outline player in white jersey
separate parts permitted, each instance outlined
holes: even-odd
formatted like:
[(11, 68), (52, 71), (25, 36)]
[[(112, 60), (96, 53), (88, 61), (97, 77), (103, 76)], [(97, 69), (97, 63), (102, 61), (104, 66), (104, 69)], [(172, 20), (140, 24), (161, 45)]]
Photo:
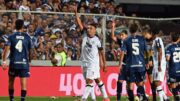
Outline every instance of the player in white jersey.
[[(96, 34), (96, 24), (94, 23), (88, 24), (87, 28), (85, 29), (77, 13), (77, 7), (74, 7), (75, 14), (77, 22), (81, 30), (83, 35), (81, 51), (81, 57), (83, 72), (84, 77), (86, 80), (86, 86), (81, 100), (84, 101), (86, 101), (88, 97), (88, 96), (91, 92), (91, 96), (95, 96), (94, 94), (93, 87), (93, 83), (94, 79), (95, 81), (98, 85), (103, 96), (103, 101), (110, 101), (107, 95), (104, 84), (103, 83), (100, 78), (100, 73), (99, 71), (101, 66), (103, 69), (103, 71), (106, 71), (106, 62), (105, 57), (101, 43), (99, 39), (95, 34)], [(96, 101), (94, 98), (92, 99), (95, 101)]]
[(166, 64), (165, 51), (163, 42), (160, 36), (160, 32), (159, 34), (160, 31), (158, 29), (154, 28), (152, 31), (152, 33), (146, 33), (150, 35), (145, 35), (148, 36), (147, 39), (153, 39), (152, 49), (153, 53), (153, 72), (152, 70), (153, 81), (155, 85), (155, 87), (159, 95), (160, 99), (160, 101), (167, 101), (169, 100), (166, 95), (162, 89), (161, 83), (164, 81), (165, 74), (166, 68)]

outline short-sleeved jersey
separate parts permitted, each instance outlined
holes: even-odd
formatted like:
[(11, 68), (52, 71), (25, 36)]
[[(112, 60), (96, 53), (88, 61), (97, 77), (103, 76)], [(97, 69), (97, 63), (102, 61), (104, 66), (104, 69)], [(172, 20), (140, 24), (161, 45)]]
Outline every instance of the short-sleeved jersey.
[(97, 65), (99, 66), (99, 51), (98, 53), (99, 48), (103, 48), (102, 47), (101, 43), (98, 37), (96, 36), (92, 37), (88, 37), (86, 33), (86, 31), (83, 36), (81, 48), (81, 59), (82, 63), (87, 63), (88, 67), (93, 67), (94, 65), (98, 66)]
[[(122, 49), (123, 47), (124, 41), (120, 39), (117, 38), (117, 42), (121, 50), (124, 50)], [(123, 61), (123, 65), (127, 64), (126, 63), (126, 52), (124, 55)]]
[(173, 74), (174, 76), (174, 74), (180, 76), (180, 44), (172, 44), (168, 46), (166, 50), (166, 56), (170, 56), (168, 72), (169, 74)]
[[(165, 52), (165, 50), (163, 42), (161, 38), (160, 37), (156, 37), (153, 41), (152, 47), (153, 55), (153, 60), (154, 68), (157, 68), (158, 66), (159, 61), (158, 60), (158, 48), (161, 48), (162, 50), (162, 56), (161, 65), (167, 66), (166, 65)], [(163, 66), (163, 68), (164, 68), (164, 67)]]
[(8, 42), (5, 44), (8, 46), (10, 46), (10, 57), (9, 55), (10, 63), (10, 68), (21, 69), (29, 69), (29, 51), (32, 47), (33, 49), (32, 41), (29, 35), (25, 33), (17, 32), (15, 32), (8, 37)]
[(137, 35), (135, 36), (130, 36), (124, 41), (122, 49), (125, 53), (126, 51), (126, 67), (127, 67), (132, 71), (136, 71), (140, 72), (145, 71), (145, 67), (144, 52), (147, 51), (146, 42), (144, 38), (144, 37)]

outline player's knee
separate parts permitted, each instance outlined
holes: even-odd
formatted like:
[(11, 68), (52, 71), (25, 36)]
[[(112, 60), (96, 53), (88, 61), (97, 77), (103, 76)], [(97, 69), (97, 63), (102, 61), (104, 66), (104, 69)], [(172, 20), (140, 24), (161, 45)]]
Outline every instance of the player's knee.
[(86, 84), (92, 84), (93, 82), (94, 81), (90, 79), (86, 79)]
[(123, 83), (124, 80), (119, 80), (116, 82)]
[(136, 86), (144, 86), (144, 82), (140, 82), (136, 84), (138, 85)]
[(100, 78), (96, 78), (98, 79), (95, 79), (95, 81), (97, 84), (101, 82)]
[(157, 87), (161, 85), (161, 82), (159, 81), (154, 81), (155, 87)]

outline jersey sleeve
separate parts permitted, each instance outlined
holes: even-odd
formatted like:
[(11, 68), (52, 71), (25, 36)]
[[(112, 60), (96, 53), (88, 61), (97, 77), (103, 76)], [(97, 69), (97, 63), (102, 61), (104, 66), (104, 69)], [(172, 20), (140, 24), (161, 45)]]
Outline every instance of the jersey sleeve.
[(155, 40), (155, 44), (157, 48), (161, 48), (162, 46), (162, 39), (160, 38), (158, 38)]
[(29, 40), (28, 48), (31, 49), (35, 47), (31, 38), (29, 37), (28, 36)]
[(147, 53), (148, 49), (149, 51), (148, 46), (146, 40), (144, 38), (144, 43), (145, 47), (144, 45), (144, 49)]
[(11, 36), (9, 36), (5, 44), (5, 46), (10, 46), (11, 44)]
[(124, 41), (123, 42), (121, 48), (122, 51), (126, 52), (127, 50), (127, 40), (126, 40)]
[(167, 47), (165, 51), (166, 56), (170, 56), (171, 54), (170, 47)]
[(98, 38), (97, 45), (98, 49), (102, 50), (103, 48), (103, 47), (100, 40), (99, 39), (98, 37), (97, 40)]

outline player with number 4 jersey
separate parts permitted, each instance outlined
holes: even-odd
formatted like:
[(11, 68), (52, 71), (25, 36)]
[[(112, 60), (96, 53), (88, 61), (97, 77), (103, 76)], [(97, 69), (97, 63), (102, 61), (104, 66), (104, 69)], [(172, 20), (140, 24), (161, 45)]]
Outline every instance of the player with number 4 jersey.
[(29, 54), (32, 53), (31, 50), (33, 48), (32, 41), (30, 37), (27, 33), (23, 33), (23, 29), (24, 21), (19, 19), (17, 20), (16, 21), (16, 29), (17, 31), (10, 35), (6, 44), (5, 49), (3, 55), (3, 62), (2, 66), (4, 70), (7, 68), (6, 59), (9, 52), (10, 50), (10, 54), (9, 59), (10, 59), (9, 68), (9, 73), (8, 71), (9, 77), (9, 93), (10, 101), (14, 101), (14, 85), (15, 77), (20, 77), (21, 87), (21, 101), (25, 101), (26, 93), (26, 85), (27, 77), (31, 76), (30, 75), (29, 70), (29, 66), (30, 56), (33, 56)]

